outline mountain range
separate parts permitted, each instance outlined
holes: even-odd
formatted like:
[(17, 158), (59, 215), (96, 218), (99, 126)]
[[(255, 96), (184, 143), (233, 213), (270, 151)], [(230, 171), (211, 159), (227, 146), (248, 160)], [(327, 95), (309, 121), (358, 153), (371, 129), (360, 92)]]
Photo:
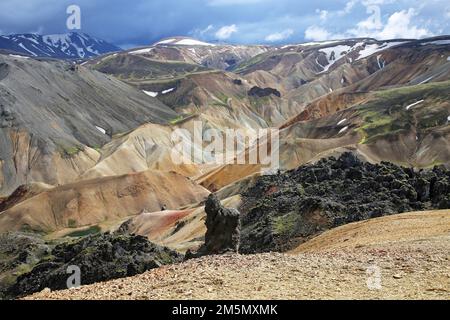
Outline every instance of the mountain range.
[(120, 51), (122, 49), (103, 40), (95, 38), (83, 33), (74, 33), (48, 35), (28, 34), (22, 34), (6, 35), (0, 36), (0, 49), (18, 53), (24, 55), (34, 57), (54, 58), (59, 59), (85, 59), (111, 52)]
[[(277, 46), (209, 43), (186, 37), (170, 37), (148, 46), (124, 50), (82, 34), (59, 36), (17, 35), (0, 38), (0, 135), (0, 232), (27, 233), (57, 242), (108, 231), (118, 231), (143, 236), (158, 245), (183, 253), (197, 248), (205, 241), (205, 198), (215, 192), (224, 205), (238, 209), (242, 215), (242, 253), (294, 250), (322, 232), (349, 223), (412, 211), (450, 210), (450, 36), (421, 39), (395, 39), (381, 41), (369, 38), (348, 39)], [(268, 128), (279, 129), (279, 146), (269, 145), (279, 153), (280, 173), (267, 176), (261, 164), (247, 164), (175, 163), (170, 156), (175, 144), (171, 136), (181, 128), (193, 135), (199, 131), (197, 121), (202, 123), (202, 131), (236, 129), (246, 132)], [(12, 264), (11, 270), (4, 266), (10, 281), (20, 271)], [(190, 149), (203, 149), (203, 142), (192, 141)], [(34, 260), (24, 269), (44, 267)], [(251, 147), (242, 152), (248, 159)]]

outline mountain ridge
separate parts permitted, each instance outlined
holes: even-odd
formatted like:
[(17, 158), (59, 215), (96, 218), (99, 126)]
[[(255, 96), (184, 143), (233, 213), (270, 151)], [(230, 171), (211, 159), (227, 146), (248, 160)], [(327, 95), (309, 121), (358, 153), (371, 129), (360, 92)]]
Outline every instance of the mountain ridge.
[(83, 59), (90, 58), (104, 54), (117, 51), (121, 51), (122, 49), (103, 40), (88, 35), (84, 33), (70, 32), (71, 33), (46, 35), (32, 34), (22, 34), (0, 35), (0, 49), (12, 51), (32, 57), (38, 57), (64, 59)]

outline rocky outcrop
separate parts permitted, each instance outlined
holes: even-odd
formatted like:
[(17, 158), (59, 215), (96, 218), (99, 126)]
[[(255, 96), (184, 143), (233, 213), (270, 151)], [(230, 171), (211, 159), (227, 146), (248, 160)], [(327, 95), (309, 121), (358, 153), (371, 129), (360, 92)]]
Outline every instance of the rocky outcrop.
[(205, 237), (205, 243), (196, 253), (188, 252), (186, 255), (187, 258), (191, 258), (209, 255), (226, 254), (224, 253), (238, 252), (240, 243), (240, 213), (236, 209), (226, 208), (222, 205), (216, 195), (211, 194), (206, 202), (205, 208), (206, 214), (206, 223), (207, 231)]
[(0, 234), (0, 299), (13, 298), (7, 294), (9, 288), (13, 285), (17, 278), (28, 271), (42, 259), (50, 253), (52, 247), (41, 238), (37, 235), (32, 234), (11, 232), (9, 233)]
[(90, 284), (103, 281), (136, 275), (160, 266), (178, 262), (182, 260), (181, 255), (166, 248), (151, 243), (144, 237), (116, 233), (92, 236), (70, 243), (63, 243), (55, 247), (48, 258), (43, 260), (35, 266), (31, 272), (21, 275), (13, 286), (8, 291), (9, 296), (23, 296), (48, 288), (52, 290), (67, 289), (67, 279), (71, 276), (69, 267), (74, 266), (80, 268), (80, 275), (81, 285)]
[(432, 170), (424, 171), (416, 171), (385, 162), (376, 165), (362, 162), (353, 153), (345, 153), (338, 159), (332, 157), (320, 161), (316, 164), (304, 166), (292, 171), (277, 175), (260, 177), (255, 184), (244, 193), (244, 204), (241, 208), (242, 218), (241, 253), (247, 253), (288, 250), (325, 231), (349, 223), (399, 213), (425, 210), (450, 208), (450, 171), (442, 167), (436, 167)]
[(281, 97), (281, 93), (277, 90), (272, 88), (261, 88), (257, 86), (254, 86), (248, 93), (249, 96), (262, 98), (263, 97), (267, 97), (271, 95), (278, 96), (276, 97)]

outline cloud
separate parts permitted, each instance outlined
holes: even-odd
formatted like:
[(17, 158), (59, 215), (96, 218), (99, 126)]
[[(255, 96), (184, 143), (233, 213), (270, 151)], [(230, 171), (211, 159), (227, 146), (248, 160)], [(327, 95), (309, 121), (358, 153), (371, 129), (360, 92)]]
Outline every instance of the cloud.
[(271, 42), (279, 42), (285, 40), (289, 38), (294, 34), (294, 30), (290, 29), (286, 29), (286, 30), (268, 35), (265, 39), (266, 41)]
[(325, 21), (328, 19), (329, 13), (327, 10), (321, 10), (317, 9), (316, 11), (319, 15), (320, 16), (320, 20)]
[(369, 37), (381, 40), (404, 38), (418, 39), (433, 36), (433, 32), (425, 27), (419, 27), (415, 19), (418, 15), (418, 12), (412, 8), (395, 12), (390, 15), (386, 23), (384, 24), (381, 17), (381, 11), (379, 7), (375, 5), (371, 5), (371, 3), (380, 3), (384, 0), (372, 0), (367, 2), (367, 13), (371, 15), (367, 18), (358, 22), (354, 28), (348, 29), (342, 33), (334, 33), (330, 32), (324, 27), (313, 25), (307, 28), (305, 32), (305, 40), (319, 41), (335, 39)]
[(386, 25), (383, 30), (379, 33), (378, 38), (383, 39), (406, 38), (422, 38), (434, 35), (429, 30), (425, 28), (421, 28), (413, 25), (413, 18), (417, 16), (417, 12), (411, 8), (408, 10), (403, 10), (395, 13), (390, 16)]
[[(173, 0), (95, 0), (0, 0), (0, 28), (3, 33), (26, 33), (38, 30), (48, 34), (67, 32), (66, 23), (67, 16), (66, 9), (68, 5), (75, 3), (82, 8), (82, 32), (101, 38), (120, 46), (144, 46), (168, 37), (189, 35), (207, 41), (219, 40), (215, 35), (221, 27), (235, 24), (239, 30), (223, 41), (239, 44), (257, 44), (263, 42), (269, 35), (291, 29), (296, 32), (285, 41), (300, 43), (304, 41), (305, 32), (308, 28), (308, 35), (315, 38), (334, 37), (341, 35), (354, 38), (356, 33), (379, 37), (382, 32), (392, 34), (392, 28), (383, 29), (388, 25), (388, 20), (394, 13), (413, 8), (417, 11), (417, 16), (412, 17), (409, 24), (414, 34), (423, 34), (423, 30), (436, 34), (450, 34), (449, 5), (448, 0), (382, 0), (341, 0), (336, 1), (326, 0), (309, 1), (303, 0), (191, 0), (187, 1)], [(377, 29), (365, 28), (359, 22), (367, 20), (369, 16), (366, 12), (368, 5), (382, 5), (381, 27)]]
[(223, 40), (229, 39), (232, 35), (234, 33), (238, 32), (238, 29), (236, 25), (234, 24), (226, 26), (225, 26), (219, 29), (215, 34), (216, 38)]
[(330, 39), (333, 35), (330, 33), (324, 28), (317, 26), (314, 25), (307, 28), (305, 32), (305, 39), (307, 40), (318, 41), (322, 41)]
[(354, 7), (358, 2), (358, 0), (352, 0), (348, 2), (347, 1), (346, 5), (343, 10), (338, 11), (338, 14), (341, 15), (345, 15), (351, 13), (351, 12)]

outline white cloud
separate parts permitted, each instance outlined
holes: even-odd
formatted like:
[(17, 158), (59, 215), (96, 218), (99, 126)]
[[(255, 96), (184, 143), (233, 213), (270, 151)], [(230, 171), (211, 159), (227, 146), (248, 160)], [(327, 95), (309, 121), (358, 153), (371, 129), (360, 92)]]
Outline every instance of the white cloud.
[(225, 40), (231, 37), (232, 34), (237, 32), (238, 30), (237, 26), (234, 23), (233, 25), (225, 26), (221, 28), (217, 31), (215, 35), (216, 37), (217, 38), (221, 40)]
[(357, 24), (357, 28), (360, 30), (379, 30), (383, 28), (383, 24), (381, 20), (381, 9), (379, 6), (375, 5), (368, 5), (366, 11), (370, 16), (366, 19), (362, 21), (361, 21)]
[(386, 25), (383, 30), (379, 33), (378, 38), (382, 39), (405, 38), (422, 38), (433, 35), (428, 29), (422, 28), (413, 25), (413, 18), (417, 16), (417, 12), (411, 8), (408, 10), (403, 10), (395, 13), (390, 16)]
[(214, 26), (212, 25), (208, 25), (205, 29), (201, 30), (200, 29), (200, 34), (203, 35), (213, 30), (214, 28)]
[(354, 7), (358, 2), (358, 0), (352, 0), (348, 2), (347, 1), (345, 8), (339, 11), (338, 10), (338, 15), (345, 15), (350, 13)]
[(277, 42), (285, 40), (292, 36), (294, 34), (294, 30), (290, 29), (286, 29), (286, 30), (268, 35), (265, 39), (266, 41), (273, 42)]
[(318, 41), (322, 41), (330, 39), (333, 36), (327, 30), (321, 27), (317, 26), (311, 26), (305, 30), (305, 39), (307, 40)]
[(326, 21), (328, 19), (329, 13), (327, 10), (321, 10), (317, 9), (316, 11), (319, 15), (321, 20), (324, 21)]
[(450, 7), (446, 9), (445, 16), (446, 18), (450, 19)]
[[(381, 40), (404, 38), (418, 39), (433, 36), (433, 33), (425, 27), (419, 27), (414, 19), (418, 14), (415, 9), (411, 8), (407, 10), (401, 10), (390, 15), (385, 25), (381, 18), (381, 12), (378, 6), (372, 5), (367, 5), (367, 12), (371, 15), (367, 18), (357, 23), (355, 28), (349, 29), (342, 34), (338, 34), (330, 32), (325, 28), (314, 25), (306, 29), (305, 34), (305, 39), (309, 40), (318, 41), (356, 37), (369, 37)], [(373, 3), (380, 3), (386, 0), (368, 0), (366, 4)]]

